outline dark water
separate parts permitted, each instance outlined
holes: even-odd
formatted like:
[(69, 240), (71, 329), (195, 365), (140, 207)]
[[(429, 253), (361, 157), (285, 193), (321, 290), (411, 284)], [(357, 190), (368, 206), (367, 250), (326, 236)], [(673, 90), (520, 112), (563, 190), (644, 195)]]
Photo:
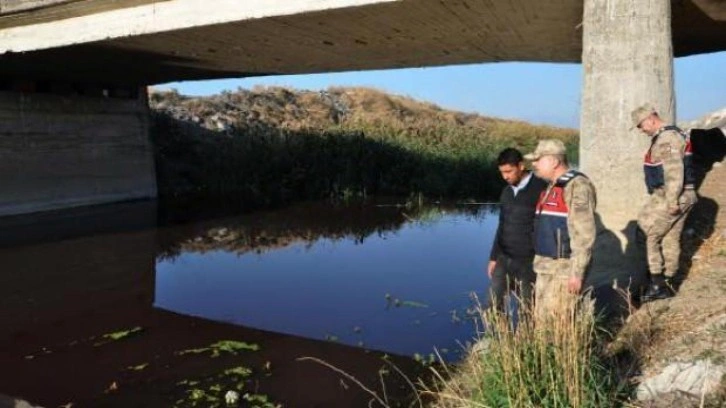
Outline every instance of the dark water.
[[(173, 255), (157, 257), (154, 306), (180, 313), (262, 329), (318, 339), (333, 339), (347, 344), (407, 355), (432, 353), (435, 347), (447, 353), (458, 352), (476, 333), (466, 310), (472, 308), (471, 292), (485, 293), (487, 283), (482, 268), (487, 258), (496, 221), (496, 215), (484, 207), (433, 207), (416, 210), (377, 207), (331, 208), (320, 205), (305, 207), (305, 213), (279, 213), (263, 225), (252, 226), (245, 217), (218, 220), (205, 226), (203, 235), (184, 240)], [(337, 232), (326, 225), (339, 223)]]
[[(332, 359), (364, 362), (372, 350), (411, 357), (417, 354), (428, 356), (436, 347), (446, 360), (456, 361), (463, 345), (475, 336), (475, 324), (466, 311), (473, 309), (472, 292), (482, 298), (488, 286), (484, 270), (497, 220), (495, 208), (484, 206), (436, 206), (413, 209), (389, 205), (334, 206), (326, 203), (301, 204), (282, 210), (158, 226), (155, 203), (138, 203), (4, 219), (0, 231), (0, 366), (0, 394), (18, 395), (50, 405), (76, 401), (106, 404), (112, 383), (122, 383), (137, 396), (176, 395), (173, 371), (204, 371), (202, 363), (182, 361), (168, 350), (196, 346), (221, 338), (255, 338), (271, 359), (280, 359), (298, 349), (300, 354), (318, 351)], [(143, 334), (120, 345), (100, 347), (88, 340), (110, 332), (140, 326)], [(282, 368), (279, 384), (268, 389), (293, 403), (308, 397), (304, 386), (286, 378)], [(132, 376), (123, 369), (140, 361), (152, 361), (145, 378)], [(135, 400), (131, 405), (152, 406)]]

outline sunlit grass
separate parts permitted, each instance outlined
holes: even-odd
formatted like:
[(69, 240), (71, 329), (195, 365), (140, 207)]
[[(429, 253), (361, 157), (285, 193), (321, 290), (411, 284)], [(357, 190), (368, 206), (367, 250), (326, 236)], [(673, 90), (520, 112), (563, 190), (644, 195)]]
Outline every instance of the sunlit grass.
[(505, 315), (491, 310), (483, 310), (480, 315), (486, 329), (477, 343), (469, 352), (468, 358), (456, 367), (445, 367), (437, 370), (438, 384), (426, 388), (426, 392), (434, 394), (436, 399), (435, 407), (478, 407), (553, 408), (558, 407), (593, 408), (618, 406), (623, 403), (627, 389), (625, 382), (620, 380), (602, 350), (591, 302), (568, 302), (561, 307), (544, 317), (535, 317), (531, 310), (524, 307), (518, 313), (518, 323), (515, 330), (511, 319)]
[[(493, 197), (498, 194), (502, 184), (494, 161), (499, 151), (506, 147), (517, 147), (524, 151), (532, 150), (540, 138), (557, 138), (565, 141), (572, 161), (577, 161), (577, 131), (490, 118), (479, 115), (448, 111), (431, 104), (364, 88), (333, 88), (325, 94), (276, 88), (260, 88), (252, 91), (242, 90), (204, 98), (190, 98), (172, 92), (151, 94), (151, 105), (156, 108), (152, 122), (152, 136), (155, 144), (159, 194), (162, 199), (177, 202), (182, 194), (203, 197), (235, 198), (251, 207), (298, 200), (329, 198), (346, 201), (384, 194), (433, 199), (446, 198), (476, 199)], [(229, 126), (219, 131), (211, 117), (223, 118)], [(195, 120), (180, 120), (176, 118), (187, 115)]]
[(215, 358), (218, 357), (224, 353), (235, 355), (242, 351), (257, 351), (261, 348), (257, 344), (231, 340), (221, 340), (206, 347), (184, 350), (176, 352), (177, 355), (198, 354), (209, 352), (211, 353), (211, 357)]

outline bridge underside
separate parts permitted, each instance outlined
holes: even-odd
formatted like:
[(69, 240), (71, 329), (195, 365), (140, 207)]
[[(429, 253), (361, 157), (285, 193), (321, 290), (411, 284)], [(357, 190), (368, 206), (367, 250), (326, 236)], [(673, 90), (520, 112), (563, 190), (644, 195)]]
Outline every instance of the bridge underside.
[[(55, 80), (110, 84), (151, 84), (179, 80), (393, 68), (503, 61), (532, 61), (579, 62), (582, 54), (582, 2), (569, 0), (471, 1), (403, 0), (289, 15), (246, 19), (232, 22), (127, 36), (25, 52), (8, 52), (0, 55), (0, 77), (9, 80)], [(715, 20), (691, 1), (673, 1), (672, 6), (673, 45), (675, 56), (682, 56), (726, 49), (726, 21)], [(0, 39), (6, 30), (21, 29), (35, 23), (33, 34), (55, 27), (59, 34), (66, 30), (63, 21), (43, 23), (50, 16), (76, 15), (81, 17), (64, 21), (84, 19), (100, 24), (104, 21), (97, 15), (84, 15), (83, 3), (89, 13), (98, 11), (100, 1), (62, 2), (54, 7), (0, 15)], [(116, 3), (150, 8), (148, 0), (127, 0)]]
[[(646, 5), (627, 0), (359, 0), (268, 0), (262, 1), (214, 0), (0, 0), (0, 119), (0, 158), (0, 181), (8, 186), (0, 202), (0, 215), (156, 196), (152, 147), (148, 137), (148, 115), (143, 85), (182, 80), (430, 66), (501, 61), (580, 62), (585, 54), (584, 75), (603, 89), (583, 92), (583, 108), (603, 105), (607, 95), (622, 95), (596, 117), (608, 127), (595, 133), (604, 146), (629, 146), (646, 143), (628, 133), (625, 121), (631, 106), (644, 100), (672, 101), (670, 68), (654, 75), (653, 66), (671, 67), (671, 57), (726, 50), (726, 6), (718, 0), (649, 0)], [(611, 168), (596, 161), (602, 152), (590, 152), (591, 177), (606, 191), (616, 191), (605, 183), (607, 179), (623, 180), (638, 168), (637, 157)], [(583, 141), (593, 136), (587, 125), (593, 120), (583, 120)], [(665, 97), (654, 99), (652, 90), (663, 88)], [(618, 202), (609, 207), (603, 198), (601, 208), (620, 208)], [(625, 177), (611, 177), (617, 167)], [(588, 13), (584, 5), (597, 8), (597, 13)], [(622, 141), (615, 144), (612, 129)], [(635, 191), (635, 179), (626, 184)]]

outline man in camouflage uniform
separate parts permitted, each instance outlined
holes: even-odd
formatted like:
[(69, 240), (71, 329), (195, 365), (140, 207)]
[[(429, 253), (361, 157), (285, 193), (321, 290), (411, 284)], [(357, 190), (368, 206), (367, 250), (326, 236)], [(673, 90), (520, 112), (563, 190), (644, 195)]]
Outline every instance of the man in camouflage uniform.
[(647, 256), (650, 275), (650, 282), (641, 299), (644, 302), (672, 297), (675, 293), (670, 283), (679, 269), (680, 239), (686, 216), (697, 201), (697, 197), (694, 186), (695, 180), (691, 163), (691, 155), (690, 138), (675, 126), (667, 126), (651, 105), (644, 105), (635, 109), (631, 114), (632, 124), (652, 139), (644, 161), (645, 180), (649, 196), (638, 218), (638, 224), (645, 234)]
[(537, 276), (535, 288), (535, 317), (540, 320), (578, 300), (583, 288), (584, 275), (590, 263), (596, 234), (595, 212), (596, 204), (596, 193), (593, 183), (581, 172), (569, 169), (565, 146), (559, 139), (541, 140), (534, 152), (524, 157), (531, 161), (536, 175), (548, 181), (548, 188), (541, 193), (536, 209), (535, 220), (535, 255), (533, 268)]

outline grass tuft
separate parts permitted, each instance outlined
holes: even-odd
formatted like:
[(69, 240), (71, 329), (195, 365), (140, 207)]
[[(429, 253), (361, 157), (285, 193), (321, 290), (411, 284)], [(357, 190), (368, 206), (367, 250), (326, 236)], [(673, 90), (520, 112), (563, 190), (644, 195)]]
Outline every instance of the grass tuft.
[(535, 316), (532, 310), (522, 306), (517, 314), (517, 326), (513, 327), (512, 319), (503, 314), (490, 310), (481, 310), (481, 318), (486, 328), (464, 362), (456, 368), (445, 367), (435, 374), (440, 381), (426, 392), (434, 394), (437, 400), (434, 406), (443, 408), (454, 407), (527, 407), (553, 408), (557, 407), (592, 408), (617, 406), (625, 401), (628, 390), (627, 383), (621, 379), (613, 359), (604, 352), (604, 337), (599, 332), (591, 301), (569, 302), (546, 316)]

